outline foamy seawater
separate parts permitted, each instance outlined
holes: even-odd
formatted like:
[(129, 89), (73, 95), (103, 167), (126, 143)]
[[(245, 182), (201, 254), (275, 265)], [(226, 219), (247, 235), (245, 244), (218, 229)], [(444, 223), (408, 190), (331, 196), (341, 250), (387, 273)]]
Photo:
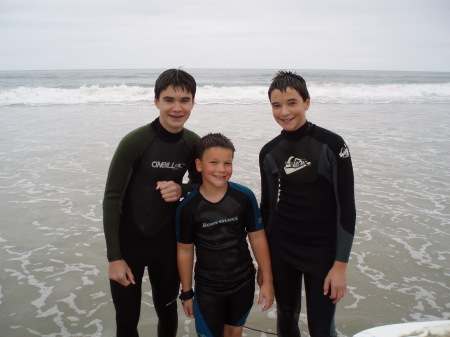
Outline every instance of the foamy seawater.
[[(1, 214), (0, 241), (1, 274), (0, 279), (0, 330), (2, 336), (113, 336), (115, 332), (114, 311), (109, 290), (106, 255), (102, 224), (102, 199), (107, 170), (112, 156), (120, 139), (129, 131), (156, 118), (156, 109), (148, 103), (131, 105), (89, 104), (29, 106), (21, 104), (0, 107)], [(313, 100), (308, 115), (310, 121), (340, 134), (349, 145), (355, 170), (357, 209), (357, 231), (348, 271), (348, 294), (338, 305), (336, 325), (340, 335), (349, 337), (362, 330), (379, 325), (411, 321), (450, 319), (450, 251), (449, 246), (450, 198), (450, 128), (448, 104), (416, 104), (410, 103), (378, 104), (331, 104), (317, 103)], [(260, 197), (258, 154), (263, 144), (278, 134), (280, 130), (273, 120), (269, 104), (197, 104), (186, 126), (201, 135), (211, 131), (223, 132), (233, 140), (237, 149), (232, 180), (249, 186)], [(145, 278), (140, 331), (142, 335), (153, 336), (156, 328), (149, 281)], [(255, 306), (247, 322), (247, 326), (271, 333), (275, 332), (275, 307), (264, 314)], [(195, 336), (194, 322), (179, 311), (179, 336)], [(245, 336), (269, 336), (264, 333), (245, 329)], [(306, 316), (302, 310), (302, 334), (307, 337)]]

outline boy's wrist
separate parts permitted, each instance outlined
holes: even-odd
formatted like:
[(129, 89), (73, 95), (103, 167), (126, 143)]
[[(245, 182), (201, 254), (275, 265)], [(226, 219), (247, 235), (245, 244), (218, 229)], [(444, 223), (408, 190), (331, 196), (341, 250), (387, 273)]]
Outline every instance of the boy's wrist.
[(191, 289), (187, 291), (183, 291), (181, 290), (179, 298), (181, 301), (182, 302), (192, 299), (194, 297), (194, 293), (192, 287)]

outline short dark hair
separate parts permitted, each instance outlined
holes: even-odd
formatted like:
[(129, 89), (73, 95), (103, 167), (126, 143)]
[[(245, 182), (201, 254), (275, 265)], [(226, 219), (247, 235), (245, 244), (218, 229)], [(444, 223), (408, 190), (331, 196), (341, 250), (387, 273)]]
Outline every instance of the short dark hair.
[(271, 93), (276, 89), (281, 90), (279, 91), (285, 92), (289, 87), (297, 91), (300, 95), (304, 101), (310, 98), (306, 83), (304, 79), (299, 75), (294, 72), (280, 70), (273, 79), (268, 91), (269, 101), (271, 98)]
[(196, 82), (194, 78), (190, 74), (183, 70), (179, 69), (168, 69), (159, 75), (156, 81), (154, 90), (156, 99), (159, 99), (160, 93), (164, 90), (171, 86), (175, 89), (181, 89), (191, 93), (193, 98), (195, 98), (196, 88)]
[(209, 133), (200, 139), (197, 145), (197, 158), (202, 159), (204, 153), (207, 149), (217, 147), (231, 150), (234, 157), (235, 148), (231, 140), (224, 135), (220, 133)]

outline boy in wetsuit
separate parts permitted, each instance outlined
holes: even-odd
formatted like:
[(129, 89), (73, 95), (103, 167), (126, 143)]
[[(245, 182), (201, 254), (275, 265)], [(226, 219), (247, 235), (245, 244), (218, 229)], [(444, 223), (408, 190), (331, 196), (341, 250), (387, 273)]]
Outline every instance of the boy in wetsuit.
[(267, 234), (270, 249), (277, 306), (277, 327), (278, 337), (300, 337), (298, 322), (300, 312), (302, 277), (305, 285), (308, 325), (311, 337), (336, 336), (334, 317), (336, 303), (343, 297), (346, 291), (346, 269), (354, 235), (356, 213), (355, 209), (353, 169), (348, 147), (340, 136), (306, 121), (306, 113), (310, 105), (310, 98), (304, 79), (295, 73), (280, 71), (273, 80), (268, 92), (275, 120), (283, 129), (280, 135), (273, 139), (262, 148), (259, 157), (262, 193), (260, 207)]
[[(109, 267), (110, 286), (116, 313), (117, 337), (134, 337), (139, 335), (137, 328), (140, 315), (142, 277), (147, 267), (152, 290), (153, 303), (158, 317), (157, 337), (175, 337), (177, 332), (178, 318), (176, 301), (179, 289), (179, 278), (176, 259), (176, 245), (174, 217), (179, 198), (198, 185), (202, 178), (195, 168), (195, 146), (200, 137), (184, 127), (194, 105), (196, 83), (193, 77), (185, 71), (177, 69), (168, 69), (156, 79), (154, 103), (159, 110), (159, 117), (152, 122), (131, 132), (122, 139), (113, 157), (108, 174), (103, 203), (103, 217)], [(182, 184), (183, 176), (189, 171), (189, 184)]]
[[(253, 303), (255, 284), (255, 270), (246, 239), (247, 234), (255, 257), (258, 264), (262, 282), (259, 296), (258, 305), (264, 303), (263, 312), (273, 305), (273, 289), (270, 260), (267, 241), (257, 203), (253, 193), (246, 187), (229, 181), (232, 173), (232, 162), (235, 149), (230, 140), (221, 134), (208, 134), (202, 138), (198, 144), (198, 157), (196, 161), (196, 169), (202, 173), (202, 185), (186, 197), (178, 206), (176, 216), (176, 225), (178, 245), (178, 265), (182, 287), (180, 298), (183, 302), (184, 311), (188, 317), (194, 317), (198, 335), (204, 337), (236, 337), (242, 335), (243, 326)], [(192, 274), (194, 259), (194, 244), (196, 249), (195, 280), (195, 294), (192, 288)]]

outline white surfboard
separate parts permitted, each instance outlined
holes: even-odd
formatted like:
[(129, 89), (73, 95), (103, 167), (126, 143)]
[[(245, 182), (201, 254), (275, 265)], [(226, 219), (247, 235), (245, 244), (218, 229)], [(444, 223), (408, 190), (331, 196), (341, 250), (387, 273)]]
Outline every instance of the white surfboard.
[(353, 337), (450, 337), (450, 320), (439, 320), (441, 321), (417, 322), (404, 323), (381, 326), (362, 331), (354, 335)]

